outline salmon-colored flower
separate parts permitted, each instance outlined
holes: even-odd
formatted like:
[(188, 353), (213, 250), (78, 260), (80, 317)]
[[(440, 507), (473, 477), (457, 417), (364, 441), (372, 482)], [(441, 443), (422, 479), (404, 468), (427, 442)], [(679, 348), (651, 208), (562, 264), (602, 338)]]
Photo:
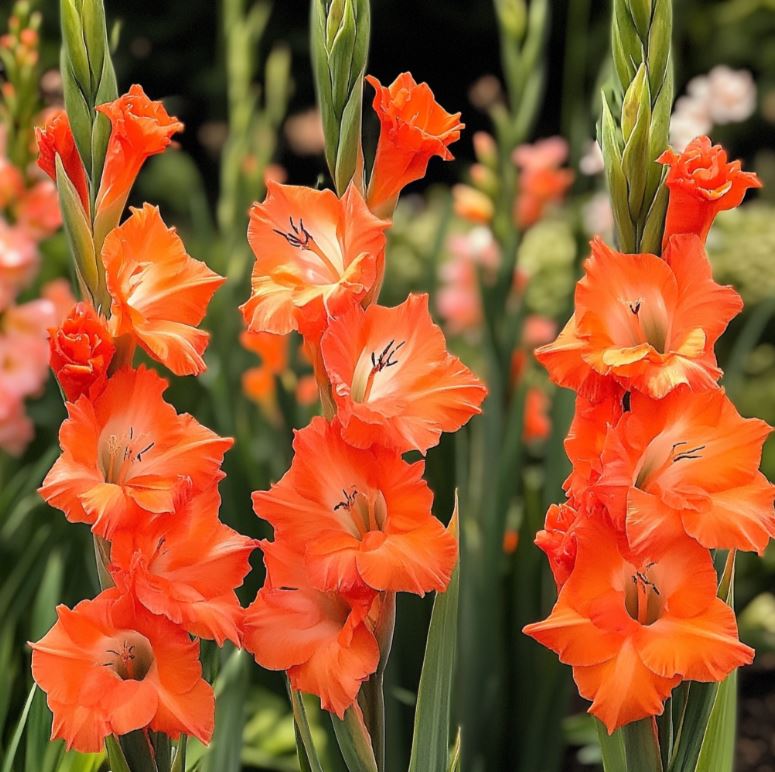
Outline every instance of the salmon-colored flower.
[(37, 240), (41, 240), (49, 237), (61, 227), (62, 219), (56, 187), (51, 180), (45, 179), (36, 183), (21, 196), (16, 206), (16, 217), (18, 225)]
[(479, 379), (456, 357), (448, 353), (442, 331), (433, 322), (428, 310), (428, 296), (411, 294), (403, 304), (393, 308), (372, 305), (366, 310), (356, 306), (332, 321), (321, 342), (322, 355), (331, 384), (345, 441), (357, 447), (365, 448), (375, 444), (390, 447), (400, 452), (416, 449), (422, 452), (437, 444), (442, 432), (457, 430), (479, 411), (487, 391)]
[(254, 541), (232, 530), (218, 520), (220, 498), (216, 486), (212, 485), (185, 503), (170, 517), (158, 518), (142, 527), (116, 532), (111, 544), (110, 571), (118, 587), (130, 593), (152, 613), (165, 616), (194, 635), (215, 640), (220, 646), (227, 639), (239, 646), (242, 609), (234, 591), (250, 570), (249, 557), (255, 546)]
[(609, 433), (601, 456), (602, 472), (595, 486), (597, 495), (604, 500), (612, 516), (626, 531), (631, 547), (645, 551), (657, 549), (686, 532), (706, 548), (718, 548), (752, 550), (762, 553), (771, 537), (775, 537), (775, 489), (758, 469), (763, 444), (770, 431), (766, 423), (758, 419), (743, 419), (721, 389), (693, 395), (685, 386), (659, 402), (634, 393), (631, 398), (631, 409)]
[(161, 102), (150, 100), (139, 84), (131, 85), (128, 92), (112, 102), (98, 105), (96, 109), (111, 121), (111, 131), (96, 206), (98, 217), (102, 211), (114, 213), (116, 222), (124, 207), (131, 188), (143, 164), (149, 157), (162, 152), (170, 145), (172, 135), (183, 130), (184, 126), (178, 119), (169, 115)]
[(514, 208), (514, 218), (519, 227), (523, 229), (530, 227), (541, 219), (548, 207), (563, 200), (574, 179), (573, 170), (559, 167), (567, 160), (568, 150), (568, 142), (560, 137), (551, 137), (532, 144), (521, 145), (514, 150), (513, 159), (520, 171), (519, 180), (519, 189)]
[(0, 312), (9, 306), (15, 299), (18, 294), (33, 278), (37, 270), (39, 262), (39, 256), (35, 241), (29, 233), (20, 227), (8, 225), (4, 219), (0, 217)]
[(524, 441), (529, 442), (545, 440), (551, 432), (551, 420), (548, 413), (551, 403), (549, 398), (545, 391), (538, 387), (532, 387), (527, 390), (525, 397), (523, 433)]
[(76, 145), (67, 114), (63, 109), (49, 114), (43, 127), (35, 130), (39, 154), (37, 165), (56, 183), (56, 155), (60, 157), (64, 172), (76, 190), (85, 211), (89, 213), (89, 187), (85, 169)]
[(461, 184), (455, 184), (452, 189), (454, 211), (457, 216), (470, 222), (480, 224), (488, 224), (492, 221), (494, 214), (494, 203), (489, 195), (469, 185)]
[(668, 148), (657, 160), (670, 167), (665, 182), (670, 192), (664, 235), (665, 245), (674, 234), (696, 234), (704, 242), (717, 213), (740, 206), (747, 189), (761, 187), (761, 183), (755, 173), (742, 171), (740, 161), (727, 162), (727, 152), (719, 145), (712, 145), (708, 136), (701, 136), (691, 141), (681, 154)]
[(276, 539), (303, 545), (307, 575), (312, 586), (321, 590), (349, 590), (362, 584), (377, 590), (412, 592), (421, 595), (432, 590), (445, 591), (457, 558), (456, 540), (431, 513), (433, 494), (423, 479), (424, 463), (407, 464), (396, 452), (384, 448), (356, 449), (342, 439), (338, 422), (330, 423), (318, 416), (305, 428), (296, 433), (293, 445), (295, 453), (290, 470), (270, 490), (253, 493), (253, 505), (256, 513), (274, 526)]
[(360, 302), (375, 286), (384, 269), (385, 230), (389, 223), (372, 216), (357, 188), (352, 184), (340, 200), (332, 191), (268, 182), (268, 196), (262, 204), (255, 204), (251, 210), (248, 239), (256, 257), (252, 275), (252, 294), (241, 309), (249, 329), (254, 332), (267, 332), (283, 335), (296, 329), (311, 339), (318, 339), (330, 317), (340, 313), (352, 304)]
[(380, 133), (367, 196), (369, 207), (377, 213), (389, 215), (401, 190), (409, 183), (422, 178), (432, 157), (438, 156), (445, 160), (453, 160), (448, 146), (459, 139), (464, 124), (460, 122), (460, 113), (450, 114), (439, 105), (427, 83), (418, 84), (410, 73), (404, 72), (397, 77), (388, 88), (372, 75), (365, 78), (375, 89), (373, 107), (380, 121)]
[(168, 384), (153, 371), (142, 366), (136, 370), (124, 368), (111, 377), (102, 393), (92, 402), (84, 395), (68, 406), (69, 417), (62, 425), (59, 437), (63, 452), (44, 480), (39, 492), (48, 503), (64, 512), (69, 521), (89, 523), (96, 534), (110, 538), (115, 530), (148, 522), (156, 516), (173, 514), (186, 498), (216, 484), (222, 477), (220, 465), (233, 440), (219, 437), (187, 414), (179, 414), (161, 397)]
[(32, 422), (26, 414), (23, 401), (20, 397), (4, 392), (0, 386), (0, 449), (13, 456), (20, 456), (34, 436), (34, 428)]
[(266, 583), (250, 606), (245, 610), (243, 644), (254, 656), (258, 664), (270, 670), (286, 670), (292, 688), (319, 696), (322, 707), (343, 718), (345, 710), (354, 703), (361, 685), (377, 668), (380, 654), (369, 612), (380, 603), (375, 592), (362, 587), (350, 593), (322, 592), (312, 587), (308, 581), (303, 554), (288, 544), (261, 542), (267, 573)]
[(206, 744), (212, 736), (214, 720), (214, 697), (212, 687), (202, 679), (198, 642), (191, 640), (184, 630), (163, 617), (153, 615), (114, 588), (101, 593), (95, 600), (84, 600), (72, 610), (63, 605), (57, 606), (57, 622), (41, 640), (32, 644), (32, 673), (37, 684), (46, 693), (53, 716), (51, 739), (64, 739), (67, 748), (89, 753), (100, 752), (107, 734), (123, 735), (146, 727), (176, 739), (181, 733), (194, 736)]
[(44, 299), (38, 299), (19, 305), (13, 305), (3, 311), (0, 333), (0, 393), (16, 398), (22, 398), (38, 394), (42, 389), (47, 377), (49, 355), (46, 331), (55, 321), (53, 304)]
[(209, 341), (209, 333), (195, 328), (204, 318), (210, 298), (225, 280), (208, 268), (206, 264), (189, 256), (182, 241), (173, 228), (166, 227), (157, 207), (145, 204), (142, 209), (132, 209), (132, 215), (109, 234), (105, 241), (101, 256), (106, 270), (107, 287), (112, 299), (110, 327), (113, 336), (132, 335), (146, 352), (177, 375), (201, 374), (206, 368), (202, 355)]
[(23, 194), (25, 185), (24, 176), (21, 170), (14, 165), (11, 161), (0, 153), (0, 209), (4, 209), (16, 203)]
[(92, 397), (99, 393), (104, 387), (107, 379), (107, 372), (115, 351), (112, 337), (108, 331), (104, 320), (99, 317), (91, 305), (83, 302), (74, 306), (69, 314), (59, 327), (50, 329), (51, 367), (68, 401), (73, 402), (84, 393)]
[(562, 662), (573, 666), (574, 677), (581, 696), (592, 701), (589, 711), (603, 722), (610, 733), (628, 722), (663, 713), (664, 701), (681, 679), (714, 682), (723, 680), (734, 668), (752, 662), (753, 650), (738, 641), (734, 611), (716, 596), (716, 573), (709, 552), (687, 538), (677, 539), (666, 549), (646, 560), (625, 550), (612, 527), (587, 518), (575, 528), (577, 551), (574, 569), (563, 586), (553, 610), (546, 620), (526, 626), (523, 631), (558, 654)]
[(626, 389), (636, 389), (659, 399), (681, 384), (687, 384), (696, 390), (712, 388), (721, 374), (712, 348), (730, 320), (742, 309), (742, 301), (734, 289), (716, 284), (712, 279), (710, 263), (697, 236), (683, 235), (670, 240), (663, 259), (651, 254), (624, 254), (616, 252), (598, 239), (592, 241), (592, 255), (584, 264), (585, 276), (578, 282), (575, 295), (575, 313), (556, 341), (538, 349), (536, 355), (557, 384), (574, 389), (587, 398), (595, 400), (616, 390), (616, 382)]

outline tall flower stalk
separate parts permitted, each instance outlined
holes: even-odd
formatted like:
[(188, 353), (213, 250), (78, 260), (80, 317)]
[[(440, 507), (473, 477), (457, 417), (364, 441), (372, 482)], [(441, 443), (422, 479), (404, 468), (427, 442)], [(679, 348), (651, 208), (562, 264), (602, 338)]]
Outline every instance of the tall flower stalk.
[(558, 590), (557, 602), (546, 620), (527, 625), (523, 630), (572, 666), (575, 683), (598, 720), (605, 770), (694, 770), (703, 758), (720, 758), (718, 733), (705, 733), (710, 722), (734, 722), (735, 669), (752, 661), (754, 651), (739, 641), (733, 606), (733, 575), (736, 550), (763, 551), (775, 533), (774, 488), (759, 470), (762, 446), (771, 429), (762, 420), (742, 418), (717, 382), (720, 377), (713, 346), (743, 305), (735, 290), (715, 284), (703, 244), (717, 212), (739, 205), (747, 189), (760, 183), (705, 137), (696, 138), (681, 155), (667, 148), (667, 123), (672, 95), (670, 64), (671, 4), (630, 1), (614, 3), (613, 60), (624, 103), (616, 120), (605, 103), (601, 129), (619, 251), (595, 239), (575, 294), (575, 311), (558, 338), (535, 352), (556, 384), (576, 391), (576, 412), (564, 447), (574, 467), (564, 485), (567, 501), (550, 507), (535, 543), (547, 554)]
[[(383, 680), (396, 623), (396, 593), (448, 592), (457, 561), (455, 523), (446, 528), (432, 513), (433, 494), (423, 478), (424, 461), (406, 462), (402, 454), (435, 447), (443, 432), (455, 432), (480, 410), (486, 391), (475, 375), (447, 351), (442, 333), (431, 321), (427, 295), (412, 295), (394, 309), (377, 303), (387, 261), (385, 232), (402, 187), (423, 176), (432, 157), (452, 158), (448, 146), (458, 139), (464, 124), (436, 102), (428, 85), (403, 72), (387, 87), (369, 75), (381, 129), (369, 180), (363, 180), (360, 107), (369, 34), (368, 3), (312, 0), (312, 49), (327, 155), (334, 191), (270, 183), (267, 198), (251, 208), (248, 240), (255, 255), (251, 295), (241, 308), (250, 333), (284, 335), (298, 331), (314, 368), (324, 413), (294, 435), (292, 466), (269, 490), (253, 493), (254, 511), (274, 528), (274, 540), (260, 542), (268, 577), (244, 616), (245, 642), (260, 666), (286, 671), (296, 724), (301, 764), (317, 770), (320, 763), (306, 721), (300, 692), (314, 693), (330, 715), (341, 752), (349, 770), (386, 770)], [(437, 753), (447, 766), (449, 712), (436, 704), (430, 706), (430, 725), (445, 727), (431, 738), (425, 728), (429, 717), (418, 712), (412, 759)], [(450, 662), (442, 676), (450, 679)], [(445, 647), (454, 651), (454, 637)]]
[(202, 374), (209, 335), (198, 328), (211, 298), (224, 279), (187, 254), (180, 236), (164, 223), (158, 208), (147, 203), (118, 224), (133, 183), (147, 157), (162, 152), (184, 125), (136, 86), (117, 98), (102, 2), (62, 0), (66, 112), (53, 116), (38, 134), (39, 166), (55, 180), (83, 297), (51, 336), (51, 361), (69, 412), (60, 432), (61, 453), (38, 492), (73, 523), (87, 523), (93, 533), (102, 593), (71, 608), (58, 606), (56, 624), (32, 648), (32, 676), (47, 695), (53, 718), (52, 738), (63, 738), (67, 747), (90, 753), (106, 748), (112, 769), (169, 769), (185, 769), (186, 736), (208, 743), (214, 730), (213, 688), (203, 679), (199, 656), (199, 637), (241, 645), (241, 608), (234, 591), (247, 573), (254, 541), (238, 534), (219, 521), (221, 462), (233, 440), (221, 438), (162, 399), (168, 382), (145, 365), (133, 365), (137, 348), (178, 376)]

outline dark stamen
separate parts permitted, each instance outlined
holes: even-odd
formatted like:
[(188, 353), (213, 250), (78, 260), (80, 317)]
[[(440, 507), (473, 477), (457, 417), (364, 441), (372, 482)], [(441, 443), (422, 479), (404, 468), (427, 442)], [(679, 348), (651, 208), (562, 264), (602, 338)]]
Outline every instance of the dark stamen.
[(287, 232), (277, 229), (273, 229), (274, 232), (286, 239), (291, 246), (305, 250), (313, 239), (311, 235), (305, 228), (301, 217), (299, 218), (298, 227), (294, 222), (293, 217), (289, 217), (289, 221), (292, 232)]

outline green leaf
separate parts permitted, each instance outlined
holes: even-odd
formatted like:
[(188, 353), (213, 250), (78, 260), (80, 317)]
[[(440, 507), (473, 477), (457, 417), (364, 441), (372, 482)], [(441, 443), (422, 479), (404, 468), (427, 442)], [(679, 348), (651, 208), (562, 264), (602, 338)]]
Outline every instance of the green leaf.
[(4, 759), (1, 772), (13, 772), (13, 763), (21, 741), (36, 691), (37, 685), (33, 684), (26, 701), (13, 734), (8, 745), (4, 750)]
[(624, 772), (627, 768), (627, 761), (625, 753), (624, 741), (621, 732), (617, 731), (610, 735), (604, 725), (599, 720), (595, 719), (599, 742), (601, 750), (604, 772)]
[(649, 717), (626, 725), (619, 730), (622, 734), (627, 762), (627, 772), (662, 772), (663, 768), (654, 719)]
[(377, 772), (378, 767), (375, 759), (370, 737), (360, 709), (356, 703), (345, 711), (344, 719), (339, 719), (335, 714), (331, 713), (331, 719), (339, 747), (349, 772)]
[(694, 772), (710, 772), (731, 771), (733, 768), (735, 752), (737, 705), (737, 672), (736, 670), (718, 686), (715, 702), (712, 710), (696, 767)]
[(230, 654), (215, 683), (216, 701), (216, 711), (215, 732), (210, 750), (205, 758), (203, 769), (207, 772), (239, 772), (241, 765), (240, 757), (243, 731), (246, 716), (245, 705), (248, 683), (248, 656), (244, 651), (234, 649)]
[(291, 688), (289, 683), (288, 687), (295, 727), (297, 746), (297, 751), (302, 772), (322, 772), (322, 767), (314, 744), (301, 693)]
[(129, 765), (119, 743), (114, 735), (109, 735), (105, 741), (106, 752), (111, 772), (131, 772)]
[[(734, 704), (729, 705), (728, 700), (736, 700), (736, 679), (734, 674), (721, 684), (692, 682), (688, 684), (685, 706), (679, 721), (675, 737), (673, 752), (667, 772), (697, 772), (699, 759), (706, 742), (722, 751), (727, 751), (727, 743), (734, 745)], [(719, 586), (719, 597), (732, 607), (734, 600), (734, 570), (735, 556), (733, 552), (728, 555)], [(722, 698), (722, 691), (729, 680), (733, 680), (732, 684), (726, 687), (732, 694), (725, 693)], [(712, 770), (731, 769), (731, 765), (727, 767), (713, 766)], [(724, 738), (713, 738), (712, 734), (720, 731)], [(708, 751), (704, 757), (709, 758)], [(732, 740), (728, 739), (731, 732)]]
[(186, 768), (186, 754), (188, 737), (184, 734), (182, 734), (179, 740), (173, 763), (171, 772), (185, 772)]
[[(459, 560), (445, 593), (436, 595), (429, 628), (423, 665), (418, 691), (409, 772), (446, 772), (449, 761), (450, 743), (450, 713), (458, 629)], [(449, 528), (457, 537), (458, 525), (457, 497)]]

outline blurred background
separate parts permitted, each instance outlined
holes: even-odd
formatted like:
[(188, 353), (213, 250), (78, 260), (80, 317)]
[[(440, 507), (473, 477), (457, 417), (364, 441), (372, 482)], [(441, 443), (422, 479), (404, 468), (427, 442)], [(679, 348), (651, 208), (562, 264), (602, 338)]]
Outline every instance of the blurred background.
[[(159, 202), (166, 221), (178, 227), (191, 254), (231, 279), (215, 298), (206, 326), (213, 334), (204, 377), (175, 382), (167, 398), (215, 430), (238, 439), (225, 464), (222, 519), (256, 538), (268, 535), (251, 511), (249, 493), (277, 479), (289, 465), (291, 432), (317, 411), (310, 369), (296, 342), (243, 334), (236, 306), (247, 298), (252, 257), (245, 241), (248, 205), (263, 196), (265, 177), (314, 186), (325, 173), (322, 130), (316, 110), (308, 50), (308, 3), (237, 0), (106, 0), (120, 92), (136, 82), (186, 124), (177, 149), (149, 162), (130, 203)], [(571, 309), (573, 287), (591, 235), (610, 236), (611, 220), (595, 133), (609, 58), (609, 4), (582, 0), (553, 0), (542, 44), (536, 102), (513, 159), (525, 187), (532, 171), (541, 172), (534, 190), (521, 189), (513, 208), (520, 233), (517, 264), (503, 307), (519, 302), (522, 333), (502, 370), (501, 390), (519, 396), (518, 448), (502, 449), (518, 481), (496, 516), (498, 554), (492, 572), (463, 599), (457, 720), (470, 728), (477, 769), (594, 769), (599, 758), (594, 728), (570, 693), (570, 671), (554, 664), (518, 633), (521, 625), (544, 614), (552, 600), (552, 584), (531, 536), (550, 501), (559, 500), (567, 465), (561, 445), (573, 406), (569, 395), (554, 390), (530, 355), (532, 348), (553, 338)], [(481, 346), (488, 315), (477, 286), (499, 271), (499, 242), (489, 201), (502, 176), (490, 162), (493, 127), (509, 86), (504, 74), (503, 22), (491, 3), (462, 0), (373, 0), (370, 72), (388, 83), (403, 69), (430, 83), (440, 104), (461, 112), (467, 127), (450, 164), (432, 163), (427, 178), (404, 192), (391, 232), (383, 304), (399, 303), (409, 291), (427, 291), (453, 350), (490, 381)], [(764, 185), (741, 209), (721, 215), (708, 241), (716, 279), (740, 290), (747, 307), (722, 340), (719, 351), (726, 387), (743, 415), (757, 415), (775, 425), (775, 141), (775, 6), (768, 0), (678, 0), (675, 5), (675, 107), (670, 136), (676, 148), (705, 132), (763, 179)], [(56, 602), (72, 604), (98, 590), (89, 532), (41, 504), (34, 491), (57, 454), (56, 433), (65, 413), (53, 382), (24, 403), (36, 431), (26, 448), (0, 449), (0, 759), (11, 742), (31, 685), (25, 641), (37, 639), (51, 624)], [(245, 654), (206, 647), (205, 658), (219, 695), (216, 738), (211, 750), (195, 749), (204, 770), (296, 770), (294, 736), (282, 676), (258, 669)], [(740, 673), (738, 769), (775, 772), (775, 547), (762, 557), (740, 555), (736, 592), (742, 639), (757, 648), (756, 663)], [(400, 598), (396, 642), (387, 677), (389, 770), (405, 768), (431, 600)], [(456, 485), (474, 512), (484, 491), (486, 417), (427, 454), (438, 517), (448, 519)], [(79, 759), (55, 745), (41, 755), (38, 740), (50, 731), (45, 699), (35, 694), (20, 747), (21, 770), (99, 769), (101, 758)], [(44, 103), (58, 103), (58, 2), (39, 0), (30, 4), (41, 13), (39, 74)], [(43, 284), (70, 271), (62, 234), (40, 242), (40, 271), (18, 297), (19, 304), (40, 296)], [(525, 740), (518, 724), (526, 714), (543, 723), (535, 741)], [(366, 144), (375, 146), (378, 125), (364, 94)], [(240, 597), (251, 601), (262, 580), (260, 558)], [(775, 480), (775, 442), (765, 447), (764, 472)], [(331, 727), (313, 709), (318, 737), (323, 744)], [(487, 673), (470, 670), (472, 653), (489, 660)], [(0, 28), (5, 30), (12, 3), (2, 2)], [(473, 614), (482, 603), (492, 603), (491, 617)], [(492, 658), (482, 641), (498, 639)], [(332, 752), (327, 770), (340, 765)]]

